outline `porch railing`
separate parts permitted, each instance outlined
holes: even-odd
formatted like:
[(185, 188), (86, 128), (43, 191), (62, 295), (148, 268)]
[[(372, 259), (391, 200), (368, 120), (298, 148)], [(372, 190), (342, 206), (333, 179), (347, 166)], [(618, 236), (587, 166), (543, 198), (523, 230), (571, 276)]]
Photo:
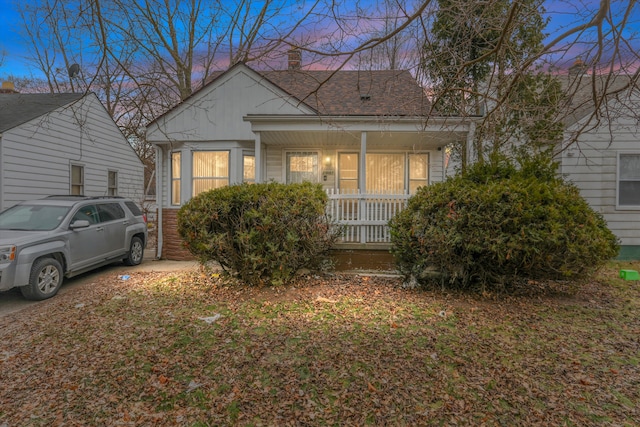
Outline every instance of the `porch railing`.
[(393, 216), (405, 208), (410, 195), (406, 194), (364, 193), (357, 191), (349, 191), (341, 192), (337, 189), (328, 189), (327, 193), (329, 197), (328, 213), (337, 224), (343, 227), (343, 233), (341, 239), (341, 243), (390, 243), (390, 235), (387, 223)]

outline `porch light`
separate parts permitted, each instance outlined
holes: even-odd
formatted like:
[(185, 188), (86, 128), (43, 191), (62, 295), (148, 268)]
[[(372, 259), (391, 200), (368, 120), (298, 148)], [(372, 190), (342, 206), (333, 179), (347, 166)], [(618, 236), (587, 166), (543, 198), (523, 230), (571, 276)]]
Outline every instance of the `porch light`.
[(325, 165), (326, 167), (330, 167), (331, 165), (331, 158), (330, 156), (326, 156), (324, 160)]

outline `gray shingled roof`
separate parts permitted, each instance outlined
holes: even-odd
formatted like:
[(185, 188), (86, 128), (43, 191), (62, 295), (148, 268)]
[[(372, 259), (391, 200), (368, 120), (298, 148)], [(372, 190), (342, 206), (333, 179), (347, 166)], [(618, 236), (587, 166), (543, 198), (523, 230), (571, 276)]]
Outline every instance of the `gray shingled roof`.
[(604, 96), (606, 102), (616, 98), (623, 101), (628, 97), (633, 90), (639, 91), (638, 83), (631, 76), (623, 74), (603, 75), (584, 75), (579, 75), (561, 76), (560, 80), (567, 95), (566, 104), (565, 106), (568, 113), (565, 119), (565, 125), (570, 126), (581, 120), (594, 112), (596, 107), (596, 101), (600, 101), (600, 98)]
[(321, 115), (421, 116), (428, 114), (429, 104), (425, 93), (408, 71), (396, 70), (353, 71), (349, 70), (330, 71), (284, 70), (282, 71), (257, 71), (264, 77), (285, 91), (316, 110)]
[[(335, 70), (311, 70), (298, 69), (294, 70), (254, 71), (284, 91), (315, 110), (321, 115), (408, 116), (423, 116), (430, 113), (430, 104), (424, 91), (410, 73), (405, 70), (375, 70), (371, 71)], [(213, 82), (226, 72), (212, 72), (205, 86)]]
[(46, 114), (80, 99), (84, 96), (83, 94), (71, 93), (66, 93), (62, 94), (0, 94), (0, 133), (4, 132), (36, 118)]

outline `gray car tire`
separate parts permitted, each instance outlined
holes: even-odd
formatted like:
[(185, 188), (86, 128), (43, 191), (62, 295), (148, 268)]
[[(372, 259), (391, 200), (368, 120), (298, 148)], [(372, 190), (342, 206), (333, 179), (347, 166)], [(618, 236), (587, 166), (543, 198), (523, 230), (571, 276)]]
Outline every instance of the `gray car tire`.
[(123, 261), (125, 264), (131, 266), (138, 265), (142, 262), (144, 254), (144, 245), (142, 241), (138, 236), (134, 236), (131, 241), (130, 249), (127, 257)]
[(61, 265), (55, 258), (40, 258), (34, 262), (31, 269), (29, 285), (20, 287), (21, 293), (26, 299), (33, 300), (43, 300), (55, 296), (62, 285), (64, 273)]

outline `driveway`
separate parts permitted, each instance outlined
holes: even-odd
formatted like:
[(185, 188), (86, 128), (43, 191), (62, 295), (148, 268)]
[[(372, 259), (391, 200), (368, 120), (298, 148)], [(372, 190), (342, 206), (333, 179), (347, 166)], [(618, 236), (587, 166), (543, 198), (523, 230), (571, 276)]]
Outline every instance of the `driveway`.
[[(145, 259), (139, 266), (127, 266), (121, 263), (116, 263), (64, 280), (63, 284), (58, 294), (60, 295), (68, 292), (72, 292), (80, 287), (92, 284), (108, 276), (119, 275), (125, 275), (132, 272), (160, 272), (183, 271), (198, 268), (198, 263), (194, 261), (176, 261)], [(31, 301), (25, 300), (19, 290), (15, 288), (4, 292), (0, 292), (0, 317), (16, 312), (35, 304), (40, 304), (45, 301)]]

